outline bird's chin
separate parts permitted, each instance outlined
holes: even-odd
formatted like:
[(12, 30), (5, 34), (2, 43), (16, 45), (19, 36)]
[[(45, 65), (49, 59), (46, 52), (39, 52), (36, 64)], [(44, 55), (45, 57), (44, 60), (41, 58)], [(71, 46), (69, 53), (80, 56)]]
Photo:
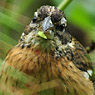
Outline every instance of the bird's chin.
[(43, 39), (46, 40), (50, 40), (54, 39), (54, 32), (50, 30), (46, 31), (38, 31), (37, 35), (38, 37)]
[(54, 39), (48, 39), (50, 38), (45, 39), (39, 36), (36, 36), (38, 37), (34, 37), (36, 38), (32, 40), (32, 42), (36, 49), (37, 48), (41, 50), (47, 52), (45, 51), (50, 51), (51, 50), (53, 45), (52, 46), (53, 40)]

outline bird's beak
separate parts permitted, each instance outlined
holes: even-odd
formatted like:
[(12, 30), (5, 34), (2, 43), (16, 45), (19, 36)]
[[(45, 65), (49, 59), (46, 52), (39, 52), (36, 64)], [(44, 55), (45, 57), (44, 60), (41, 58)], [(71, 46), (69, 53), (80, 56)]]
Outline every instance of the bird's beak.
[(54, 26), (51, 20), (51, 17), (49, 16), (45, 18), (42, 24), (42, 27), (44, 32), (50, 28)]
[(49, 39), (53, 39), (54, 35), (54, 33), (50, 28), (54, 27), (53, 22), (52, 24), (51, 17), (49, 16), (45, 18), (42, 24), (42, 31), (40, 31), (38, 32), (38, 36), (42, 37), (40, 38)]

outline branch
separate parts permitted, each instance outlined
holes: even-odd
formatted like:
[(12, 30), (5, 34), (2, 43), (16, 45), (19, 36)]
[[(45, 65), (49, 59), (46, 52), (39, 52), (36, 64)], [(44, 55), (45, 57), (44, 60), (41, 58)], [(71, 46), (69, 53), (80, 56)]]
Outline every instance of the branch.
[(59, 5), (57, 8), (61, 10), (64, 10), (69, 4), (72, 0), (63, 0)]

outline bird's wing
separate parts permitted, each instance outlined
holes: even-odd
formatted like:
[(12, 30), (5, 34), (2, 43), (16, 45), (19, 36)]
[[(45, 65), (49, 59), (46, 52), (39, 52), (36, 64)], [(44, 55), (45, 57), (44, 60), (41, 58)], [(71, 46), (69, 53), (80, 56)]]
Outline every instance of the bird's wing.
[(62, 60), (57, 61), (57, 63), (55, 63), (55, 66), (56, 70), (54, 70), (54, 73), (57, 77), (58, 75), (58, 77), (63, 83), (62, 84), (63, 88), (63, 92), (66, 93), (68, 93), (68, 95), (72, 93), (72, 95), (95, 95), (93, 94), (94, 92), (93, 83), (88, 79), (84, 76), (84, 72), (80, 71), (74, 64), (72, 61), (67, 60), (67, 58), (63, 57), (65, 58), (60, 59)]
[[(26, 69), (30, 69), (29, 70), (34, 68), (33, 64), (30, 63), (34, 63), (33, 62), (32, 59), (28, 59), (31, 57), (29, 56), (34, 56), (30, 54), (32, 53), (30, 52), (33, 50), (29, 49), (26, 50), (29, 50), (26, 54), (25, 50), (21, 49), (22, 48), (17, 46), (19, 45), (16, 46), (9, 51), (4, 61), (0, 67), (0, 91), (1, 91), (0, 93), (4, 93), (2, 94), (7, 95), (6, 93), (9, 93), (9, 95), (24, 95), (23, 92), (24, 94), (23, 90), (19, 90), (22, 89), (28, 88), (27, 87), (26, 85), (30, 83), (31, 81), (32, 88), (34, 84), (38, 82), (38, 80), (37, 80), (33, 77), (25, 73), (24, 70), (29, 71)], [(34, 58), (33, 60), (35, 60), (36, 57), (35, 56), (32, 58)], [(29, 63), (31, 64), (31, 66), (28, 64)], [(27, 58), (27, 54), (29, 54), (28, 56)], [(30, 68), (27, 67), (29, 66)], [(26, 90), (27, 92), (27, 89)]]
[[(70, 43), (68, 40), (67, 44), (66, 44), (64, 49), (63, 52), (65, 52), (65, 55), (69, 61), (72, 61), (75, 66), (80, 70), (86, 72), (91, 76), (92, 74), (92, 63), (89, 56), (88, 55), (85, 48), (77, 41), (74, 37), (70, 36), (70, 34), (66, 33), (66, 35), (63, 35), (64, 39), (68, 39), (68, 35), (67, 37), (68, 34), (70, 37), (69, 36), (70, 40)], [(63, 46), (64, 48), (64, 43)]]
[(73, 61), (76, 66), (77, 67), (81, 70), (83, 71), (87, 71), (92, 69), (92, 63), (90, 58), (86, 51), (86, 50), (77, 40), (73, 38), (72, 41), (74, 41), (75, 45), (74, 43), (74, 49), (72, 49), (73, 53), (73, 57), (74, 55), (73, 59), (74, 57)]

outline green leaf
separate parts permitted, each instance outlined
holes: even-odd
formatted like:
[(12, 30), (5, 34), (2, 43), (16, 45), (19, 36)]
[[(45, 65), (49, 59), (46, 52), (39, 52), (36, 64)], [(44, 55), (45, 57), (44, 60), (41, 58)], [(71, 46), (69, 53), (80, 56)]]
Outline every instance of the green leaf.
[[(22, 15), (12, 10), (10, 10), (4, 7), (2, 7), (0, 6), (0, 10), (2, 12), (4, 11), (4, 13), (10, 14), (10, 16), (12, 19), (17, 19), (17, 22), (23, 25), (23, 26), (25, 25), (31, 21), (31, 18), (28, 17), (27, 16)], [(20, 18), (18, 19), (18, 18)], [(19, 19), (21, 19), (19, 20)]]
[(9, 49), (13, 47), (12, 45), (7, 43), (4, 41), (0, 40), (0, 58), (4, 59), (6, 54), (9, 50)]
[[(83, 0), (77, 1), (79, 0), (73, 0), (69, 6), (65, 9), (65, 13), (68, 21), (75, 26), (79, 27), (81, 29), (85, 32), (86, 32), (86, 33), (89, 37), (90, 40), (95, 40), (95, 36), (94, 38), (95, 32), (95, 27), (94, 29), (95, 23), (95, 15), (94, 17), (95, 13), (94, 7), (95, 9), (94, 5), (95, 5), (95, 1), (93, 0), (88, 2), (93, 2), (94, 4), (91, 3), (86, 3), (86, 1), (84, 2)], [(88, 5), (90, 9), (88, 11), (87, 7)], [(76, 32), (78, 32), (77, 30)]]
[(2, 59), (0, 57), (0, 66), (2, 63)]
[(89, 54), (89, 55), (94, 66), (95, 68), (95, 50), (93, 51)]
[(54, 5), (57, 6), (63, 1), (65, 0), (51, 0)]
[(25, 27), (24, 26), (14, 19), (8, 16), (3, 13), (0, 12), (0, 24), (6, 25), (7, 26), (19, 32), (21, 30)]
[(41, 38), (47, 39), (47, 36), (41, 31), (39, 31), (38, 34), (38, 36), (43, 37)]
[(21, 0), (21, 2), (19, 2), (19, 6), (20, 8), (19, 13), (22, 13), (26, 11), (31, 4), (32, 6), (32, 2), (35, 0)]
[(84, 10), (80, 2), (79, 3), (75, 2), (71, 3), (71, 4), (65, 11), (66, 14), (69, 21), (73, 24), (81, 27), (82, 28), (88, 30), (86, 29), (91, 29), (92, 27), (92, 25), (90, 24), (92, 24), (90, 20), (90, 18), (86, 11)]
[(7, 42), (7, 43), (15, 45), (17, 42), (18, 41), (16, 41), (7, 35), (1, 32), (0, 33), (0, 40)]

